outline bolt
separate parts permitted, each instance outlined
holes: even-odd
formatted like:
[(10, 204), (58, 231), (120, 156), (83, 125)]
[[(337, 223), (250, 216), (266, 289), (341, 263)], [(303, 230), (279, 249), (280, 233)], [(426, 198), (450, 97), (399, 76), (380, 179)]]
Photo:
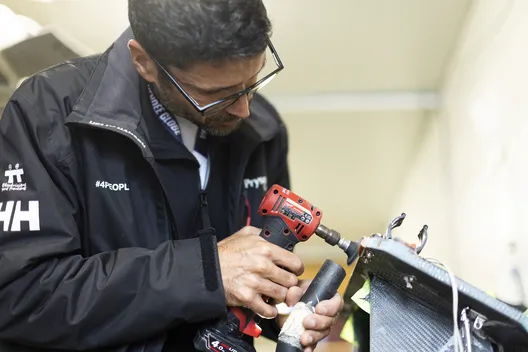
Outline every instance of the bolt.
[(408, 289), (412, 289), (412, 283), (414, 283), (416, 279), (414, 276), (404, 276), (404, 281), (406, 282), (406, 286)]

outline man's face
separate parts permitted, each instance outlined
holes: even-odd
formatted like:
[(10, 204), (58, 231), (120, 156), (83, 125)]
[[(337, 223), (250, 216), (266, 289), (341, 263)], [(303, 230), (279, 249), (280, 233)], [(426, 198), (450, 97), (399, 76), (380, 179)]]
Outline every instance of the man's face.
[[(255, 83), (259, 78), (259, 73), (265, 64), (265, 52), (261, 55), (250, 59), (225, 62), (220, 64), (205, 63), (201, 64), (196, 64), (189, 68), (184, 70), (169, 67), (169, 72), (187, 94), (196, 100), (201, 107), (245, 89)], [(157, 82), (155, 86), (160, 100), (172, 114), (183, 117), (200, 126), (212, 135), (225, 136), (237, 129), (241, 122), (250, 115), (249, 108), (251, 97), (244, 95), (225, 109), (211, 115), (203, 116), (192, 106), (172, 83), (160, 68)]]

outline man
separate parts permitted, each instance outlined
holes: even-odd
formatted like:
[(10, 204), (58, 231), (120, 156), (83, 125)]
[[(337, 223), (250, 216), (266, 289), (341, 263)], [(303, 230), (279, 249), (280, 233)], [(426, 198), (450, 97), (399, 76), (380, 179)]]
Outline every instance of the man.
[[(303, 263), (297, 256), (258, 237), (262, 220), (256, 211), (268, 185), (277, 183), (289, 188), (286, 129), (275, 109), (254, 92), (279, 72), (283, 64), (264, 59), (275, 49), (269, 39), (271, 28), (262, 0), (129, 0), (130, 28), (103, 54), (62, 64), (35, 75), (22, 84), (7, 105), (0, 121), (0, 166), (5, 175), (0, 194), (0, 351), (81, 350), (114, 351), (193, 351), (193, 338), (200, 327), (224, 316), (228, 307), (249, 307), (263, 318), (264, 335), (275, 340), (285, 317), (278, 316), (275, 303), (295, 304), (303, 294), (297, 276), (303, 273)], [(300, 340), (309, 352), (327, 335), (343, 302), (339, 294), (333, 299), (319, 304), (315, 313), (304, 321), (307, 330)], [(271, 297), (274, 301), (266, 303), (261, 296)], [(273, 73), (263, 77), (262, 71)]]

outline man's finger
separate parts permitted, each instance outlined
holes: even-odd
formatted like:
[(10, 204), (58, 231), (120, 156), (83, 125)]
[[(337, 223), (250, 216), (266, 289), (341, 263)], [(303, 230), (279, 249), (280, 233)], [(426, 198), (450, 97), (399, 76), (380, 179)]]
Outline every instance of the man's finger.
[(328, 329), (330, 329), (335, 323), (336, 318), (334, 317), (325, 316), (314, 314), (308, 316), (303, 320), (303, 324), (306, 330), (315, 330), (320, 331)]
[(251, 303), (248, 307), (251, 310), (256, 314), (266, 319), (271, 319), (276, 317), (278, 313), (277, 308), (266, 303), (264, 301), (261, 296), (257, 296)]
[(336, 315), (342, 310), (343, 306), (343, 300), (340, 294), (336, 292), (336, 294), (332, 299), (320, 302), (316, 307), (316, 313), (322, 315), (332, 317)]
[(270, 268), (262, 274), (263, 277), (272, 281), (284, 287), (289, 288), (297, 285), (299, 281), (297, 276), (270, 263)]
[(269, 258), (278, 266), (282, 267), (294, 274), (298, 276), (302, 275), (304, 272), (304, 264), (300, 258), (295, 254), (291, 252), (281, 248), (273, 244), (269, 243), (269, 244), (264, 250)]
[(305, 331), (301, 337), (301, 344), (305, 347), (310, 347), (315, 344), (316, 344), (321, 341), (329, 335), (330, 331), (331, 330), (327, 330), (323, 331)]
[(260, 278), (255, 289), (259, 293), (264, 296), (268, 297), (272, 299), (277, 303), (281, 303), (285, 301), (288, 289), (271, 281), (266, 279)]
[(287, 293), (286, 296), (285, 302), (288, 307), (292, 307), (293, 306), (299, 302), (303, 294), (303, 290), (299, 287), (295, 286), (289, 288)]
[(247, 226), (243, 228), (239, 231), (247, 235), (258, 236), (259, 236), (262, 230), (258, 228), (251, 226)]

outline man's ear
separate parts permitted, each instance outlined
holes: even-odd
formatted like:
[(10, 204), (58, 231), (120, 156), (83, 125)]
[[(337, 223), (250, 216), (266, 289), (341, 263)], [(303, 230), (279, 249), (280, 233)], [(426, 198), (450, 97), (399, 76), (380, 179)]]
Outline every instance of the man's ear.
[(153, 60), (152, 60), (150, 56), (140, 44), (140, 43), (135, 40), (129, 40), (128, 45), (132, 60), (139, 74), (148, 82), (153, 83), (157, 81), (157, 67)]

